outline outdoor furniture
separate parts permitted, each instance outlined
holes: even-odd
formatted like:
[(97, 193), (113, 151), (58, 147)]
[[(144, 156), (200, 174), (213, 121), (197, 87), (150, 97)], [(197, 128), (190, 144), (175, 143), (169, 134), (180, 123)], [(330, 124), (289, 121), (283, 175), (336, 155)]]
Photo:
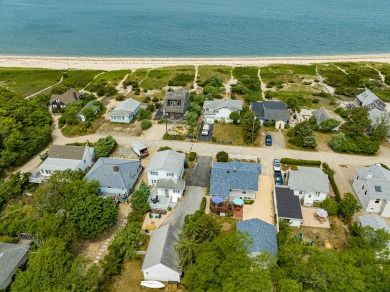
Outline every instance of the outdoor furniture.
[(239, 206), (235, 206), (235, 210), (238, 211), (242, 210), (241, 209), (241, 207)]
[(153, 214), (151, 213), (149, 213), (149, 218), (152, 219), (153, 218)]
[(235, 198), (233, 201), (234, 205), (242, 206), (244, 203), (243, 199), (239, 198)]
[(157, 214), (159, 215), (155, 216), (155, 218), (161, 219), (162, 215), (161, 214)]

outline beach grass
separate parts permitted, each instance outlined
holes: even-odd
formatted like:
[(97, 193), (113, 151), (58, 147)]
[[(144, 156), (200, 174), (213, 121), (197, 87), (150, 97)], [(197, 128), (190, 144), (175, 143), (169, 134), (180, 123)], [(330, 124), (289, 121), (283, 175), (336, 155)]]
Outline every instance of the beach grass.
[(81, 89), (88, 85), (94, 78), (96, 76), (105, 71), (99, 70), (71, 70), (64, 73), (64, 78), (60, 86), (63, 85), (67, 87), (73, 87), (71, 88)]
[(9, 89), (20, 93), (25, 96), (27, 96), (44, 89), (59, 82), (64, 72), (63, 70), (36, 69), (6, 68), (0, 68), (0, 86), (3, 86)]
[(221, 66), (207, 65), (203, 65), (198, 67), (198, 71), (197, 82), (200, 84), (212, 77), (214, 76), (218, 76), (223, 80), (223, 84), (229, 81), (231, 77), (231, 72), (233, 68), (229, 66)]
[(342, 63), (335, 63), (335, 66), (336, 65), (344, 70), (349, 74), (355, 74), (364, 82), (366, 82), (370, 80), (375, 80), (380, 81), (380, 77), (378, 73), (375, 69), (369, 67), (366, 63), (362, 63), (358, 62), (359, 63), (344, 62), (340, 62)]
[(134, 81), (139, 82), (141, 82), (147, 75), (150, 69), (144, 68), (146, 69), (142, 68), (141, 69), (137, 69), (137, 70), (132, 72), (126, 79), (125, 83), (134, 82)]
[(170, 86), (170, 82), (174, 82), (178, 80), (183, 81), (183, 84), (179, 85), (188, 89), (192, 87), (195, 75), (195, 66), (173, 66), (171, 67), (163, 67), (156, 69), (151, 69), (144, 80), (141, 82), (140, 86), (145, 90), (156, 90), (161, 89), (166, 86)]
[(102, 74), (96, 77), (89, 85), (98, 84), (102, 82), (107, 82), (107, 84), (113, 86), (117, 86), (123, 79), (126, 75), (131, 73), (131, 70), (116, 70), (112, 71), (109, 71)]

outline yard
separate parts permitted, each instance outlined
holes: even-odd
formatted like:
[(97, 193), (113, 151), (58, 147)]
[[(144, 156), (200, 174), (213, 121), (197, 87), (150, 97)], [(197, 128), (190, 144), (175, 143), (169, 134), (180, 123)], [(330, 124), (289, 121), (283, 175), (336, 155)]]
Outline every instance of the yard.
[(158, 90), (164, 87), (169, 86), (180, 86), (188, 89), (192, 87), (195, 75), (195, 66), (177, 66), (175, 67), (163, 67), (156, 69), (151, 69), (144, 80), (139, 85), (145, 90)]
[(214, 141), (218, 143), (227, 144), (240, 145), (244, 145), (244, 142), (242, 133), (242, 129), (240, 125), (235, 125), (228, 123), (215, 123), (213, 129), (213, 136), (212, 141)]
[(222, 79), (224, 84), (230, 80), (231, 76), (232, 67), (226, 66), (203, 65), (198, 67), (198, 71), (197, 82), (200, 84), (207, 80), (208, 79), (214, 76), (218, 76)]

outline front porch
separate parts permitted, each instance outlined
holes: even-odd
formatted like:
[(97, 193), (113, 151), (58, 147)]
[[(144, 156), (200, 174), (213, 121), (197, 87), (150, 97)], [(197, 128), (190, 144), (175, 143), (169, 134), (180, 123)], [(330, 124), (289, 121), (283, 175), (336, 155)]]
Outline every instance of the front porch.
[(36, 169), (29, 178), (29, 182), (34, 183), (43, 183), (41, 182), (48, 178), (51, 176), (47, 175), (43, 175), (41, 171), (41, 169)]
[(168, 207), (171, 207), (172, 209), (176, 207), (177, 203), (172, 201), (172, 197), (168, 196), (162, 196), (157, 194), (157, 191), (152, 191), (150, 196), (148, 198), (147, 202), (149, 203), (151, 210), (164, 210), (164, 211), (168, 210)]

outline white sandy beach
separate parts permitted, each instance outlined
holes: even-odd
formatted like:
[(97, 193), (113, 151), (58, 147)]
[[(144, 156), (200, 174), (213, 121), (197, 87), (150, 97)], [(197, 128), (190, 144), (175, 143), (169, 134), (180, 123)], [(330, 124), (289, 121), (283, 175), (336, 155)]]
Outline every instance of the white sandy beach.
[(53, 69), (73, 69), (116, 70), (125, 69), (154, 68), (166, 66), (189, 65), (217, 65), (240, 66), (263, 66), (271, 64), (306, 64), (336, 62), (381, 62), (390, 63), (390, 54), (378, 54), (376, 55), (349, 55), (327, 56), (265, 57), (261, 57), (257, 58), (253, 57), (199, 58), (122, 58), (76, 57), (61, 57), (27, 56), (0, 56), (0, 67), (44, 68)]

